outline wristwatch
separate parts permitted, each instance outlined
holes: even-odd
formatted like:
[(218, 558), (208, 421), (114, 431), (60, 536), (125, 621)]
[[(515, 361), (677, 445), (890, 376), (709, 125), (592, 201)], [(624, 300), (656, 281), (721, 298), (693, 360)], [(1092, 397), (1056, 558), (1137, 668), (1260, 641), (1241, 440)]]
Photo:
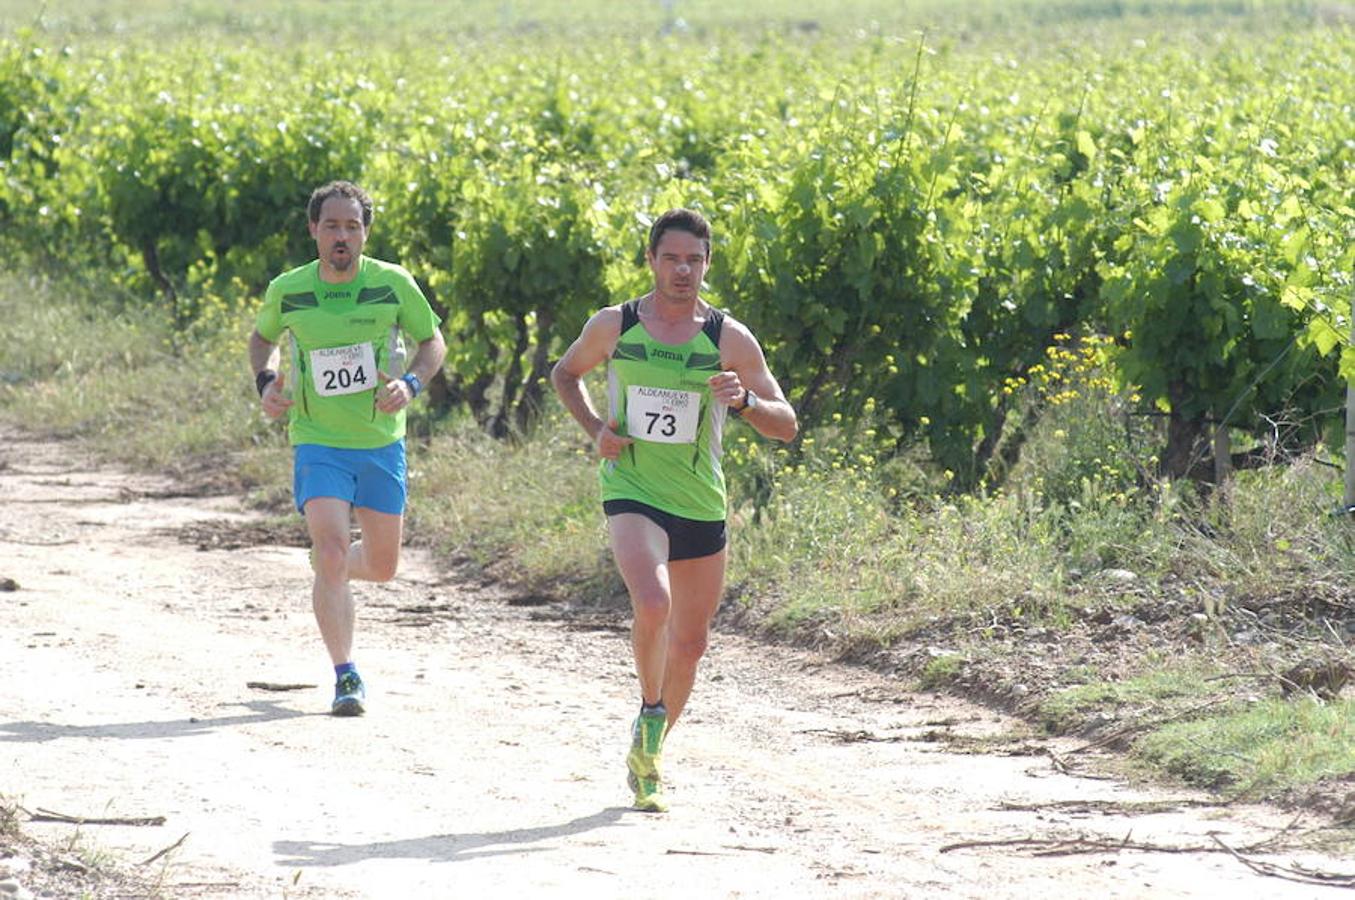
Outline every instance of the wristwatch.
[(741, 415), (756, 407), (758, 403), (758, 396), (749, 389), (745, 388), (744, 400), (742, 405), (736, 408), (730, 407), (736, 414)]

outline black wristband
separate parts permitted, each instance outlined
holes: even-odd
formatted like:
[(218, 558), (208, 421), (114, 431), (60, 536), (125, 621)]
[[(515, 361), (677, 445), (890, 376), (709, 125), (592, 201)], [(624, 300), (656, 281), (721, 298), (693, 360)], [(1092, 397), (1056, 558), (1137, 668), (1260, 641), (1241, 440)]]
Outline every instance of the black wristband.
[(256, 373), (256, 388), (261, 398), (264, 391), (268, 385), (277, 378), (278, 374), (275, 370), (266, 368)]

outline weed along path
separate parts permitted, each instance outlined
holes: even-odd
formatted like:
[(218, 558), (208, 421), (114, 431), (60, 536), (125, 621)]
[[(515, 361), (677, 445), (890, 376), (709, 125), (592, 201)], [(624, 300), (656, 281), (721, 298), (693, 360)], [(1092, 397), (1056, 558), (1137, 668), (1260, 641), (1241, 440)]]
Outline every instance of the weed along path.
[[(358, 659), (371, 690), (369, 715), (347, 721), (327, 716), (331, 679), (309, 608), (305, 549), (258, 541), (261, 522), (231, 498), (187, 496), (171, 481), (97, 468), (68, 446), (0, 430), (0, 578), (14, 579), (0, 602), (0, 793), (19, 807), (21, 832), (78, 865), (133, 870), (163, 896), (424, 898), (485, 896), (692, 897), (1315, 897), (1336, 890), (1294, 880), (1300, 870), (1336, 874), (1355, 866), (1294, 848), (1294, 816), (1258, 807), (1217, 807), (1180, 792), (1138, 790), (1056, 764), (1078, 743), (1030, 740), (1013, 720), (955, 699), (907, 692), (885, 677), (717, 633), (686, 718), (669, 737), (672, 812), (658, 816), (628, 811), (623, 758), (634, 694), (624, 623), (587, 620), (525, 604), (440, 571), (428, 554), (411, 550), (397, 582), (359, 587)], [(8, 869), (24, 890), (43, 890), (38, 866)], [(74, 825), (61, 816), (108, 821)]]

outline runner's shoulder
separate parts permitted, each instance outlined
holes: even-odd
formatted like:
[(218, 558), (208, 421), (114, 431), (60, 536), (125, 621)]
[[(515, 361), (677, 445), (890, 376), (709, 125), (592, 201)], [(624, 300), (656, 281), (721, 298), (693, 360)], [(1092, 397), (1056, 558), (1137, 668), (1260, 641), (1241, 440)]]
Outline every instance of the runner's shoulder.
[(319, 260), (313, 260), (277, 275), (269, 284), (268, 292), (283, 291), (289, 293), (299, 290), (310, 290), (319, 264)]
[(721, 344), (724, 345), (726, 337), (730, 337), (733, 342), (750, 342), (756, 344), (757, 340), (748, 326), (738, 319), (727, 310), (711, 307), (718, 310), (722, 317), (721, 328)]
[(600, 332), (614, 332), (618, 334), (623, 317), (622, 309), (625, 303), (619, 303), (614, 305), (603, 307), (593, 314), (586, 326), (588, 329)]
[(410, 285), (416, 285), (415, 279), (409, 271), (399, 264), (371, 257), (363, 256), (364, 275), (369, 285), (396, 282), (406, 283)]

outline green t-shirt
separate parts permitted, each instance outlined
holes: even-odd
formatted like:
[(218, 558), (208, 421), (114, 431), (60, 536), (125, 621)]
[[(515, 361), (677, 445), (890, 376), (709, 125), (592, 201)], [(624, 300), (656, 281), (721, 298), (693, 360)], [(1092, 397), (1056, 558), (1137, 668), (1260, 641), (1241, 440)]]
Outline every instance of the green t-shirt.
[(287, 330), (292, 336), (292, 367), (287, 382), (293, 404), (289, 417), (289, 436), (292, 444), (308, 443), (340, 448), (371, 449), (389, 445), (405, 435), (405, 412), (383, 413), (375, 408), (375, 391), (381, 384), (376, 368), (395, 378), (403, 374), (405, 352), (402, 331), (419, 343), (432, 337), (441, 323), (411, 275), (401, 266), (362, 256), (357, 277), (347, 283), (333, 284), (320, 280), (318, 260), (281, 274), (269, 284), (255, 326), (261, 337), (275, 344)]
[(610, 417), (617, 420), (619, 433), (637, 439), (624, 449), (617, 460), (603, 460), (600, 472), (603, 500), (626, 499), (642, 502), (673, 515), (700, 521), (720, 521), (726, 518), (726, 491), (721, 459), (721, 438), (728, 407), (714, 402), (707, 380), (721, 369), (718, 343), (724, 314), (712, 307), (703, 329), (683, 345), (658, 343), (645, 329), (638, 316), (638, 300), (623, 304), (621, 332), (608, 366), (608, 400)]

